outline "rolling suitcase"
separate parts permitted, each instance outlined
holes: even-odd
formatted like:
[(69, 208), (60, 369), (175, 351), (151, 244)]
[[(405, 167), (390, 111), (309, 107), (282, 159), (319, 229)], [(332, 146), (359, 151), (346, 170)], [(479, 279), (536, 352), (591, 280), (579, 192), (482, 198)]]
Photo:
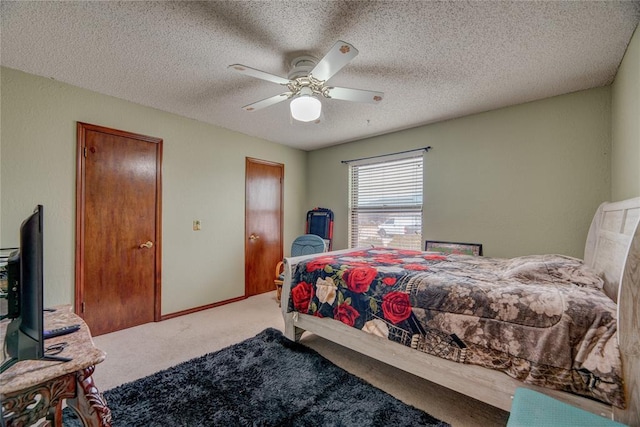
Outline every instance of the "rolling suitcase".
[(306, 231), (307, 234), (314, 234), (320, 236), (326, 241), (328, 250), (332, 250), (332, 244), (333, 226), (334, 216), (333, 212), (329, 209), (317, 207), (307, 212)]

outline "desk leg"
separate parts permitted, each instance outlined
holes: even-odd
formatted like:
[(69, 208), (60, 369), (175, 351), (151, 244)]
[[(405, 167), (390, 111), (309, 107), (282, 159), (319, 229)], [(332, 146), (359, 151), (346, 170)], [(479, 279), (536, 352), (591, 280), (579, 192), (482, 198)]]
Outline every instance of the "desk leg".
[(87, 427), (111, 427), (112, 419), (110, 410), (107, 406), (106, 401), (95, 385), (92, 376), (96, 366), (91, 366), (76, 372), (77, 390), (77, 398), (67, 399), (67, 405), (73, 408)]

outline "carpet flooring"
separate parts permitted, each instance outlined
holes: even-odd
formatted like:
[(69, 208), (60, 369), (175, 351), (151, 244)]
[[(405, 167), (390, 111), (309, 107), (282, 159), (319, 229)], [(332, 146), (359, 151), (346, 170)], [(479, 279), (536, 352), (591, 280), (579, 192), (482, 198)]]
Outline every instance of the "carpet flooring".
[[(319, 426), (449, 426), (426, 413), (402, 402), (331, 363), (313, 350), (285, 338), (280, 331), (270, 328), (245, 341), (106, 391), (104, 395), (112, 412), (114, 427), (155, 426)], [(65, 408), (63, 422), (65, 426), (79, 425), (71, 409)]]

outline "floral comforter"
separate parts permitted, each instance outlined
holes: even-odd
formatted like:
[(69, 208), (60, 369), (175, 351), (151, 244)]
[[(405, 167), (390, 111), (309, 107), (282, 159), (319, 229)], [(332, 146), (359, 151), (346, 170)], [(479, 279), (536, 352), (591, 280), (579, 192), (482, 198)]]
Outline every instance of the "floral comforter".
[(384, 337), (427, 353), (458, 362), (478, 365), (499, 370), (523, 382), (583, 395), (620, 407), (624, 407), (620, 360), (616, 334), (616, 304), (602, 292), (603, 281), (578, 259), (557, 255), (528, 256), (506, 259), (452, 255), (384, 248), (371, 248), (332, 255), (327, 253), (293, 266), (289, 310), (337, 320), (366, 332)]

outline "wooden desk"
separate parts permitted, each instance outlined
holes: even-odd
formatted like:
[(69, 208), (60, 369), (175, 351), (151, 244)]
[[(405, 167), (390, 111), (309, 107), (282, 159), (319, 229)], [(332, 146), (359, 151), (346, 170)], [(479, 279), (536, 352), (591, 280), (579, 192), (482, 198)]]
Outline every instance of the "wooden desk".
[[(53, 426), (62, 426), (62, 404), (65, 399), (68, 406), (74, 409), (86, 426), (96, 427), (111, 426), (111, 413), (102, 395), (93, 382), (92, 375), (96, 365), (105, 359), (106, 354), (95, 347), (89, 329), (84, 321), (71, 311), (71, 306), (56, 307), (56, 312), (45, 312), (44, 321), (45, 329), (52, 329), (67, 325), (81, 324), (80, 330), (70, 334), (46, 340), (45, 347), (57, 343), (66, 342), (67, 346), (58, 356), (73, 358), (68, 362), (33, 360), (19, 362), (1, 374), (0, 383), (0, 399), (3, 409), (2, 416), (7, 427), (30, 426), (45, 417)], [(4, 321), (0, 323), (0, 339), (3, 345), (8, 322)]]

